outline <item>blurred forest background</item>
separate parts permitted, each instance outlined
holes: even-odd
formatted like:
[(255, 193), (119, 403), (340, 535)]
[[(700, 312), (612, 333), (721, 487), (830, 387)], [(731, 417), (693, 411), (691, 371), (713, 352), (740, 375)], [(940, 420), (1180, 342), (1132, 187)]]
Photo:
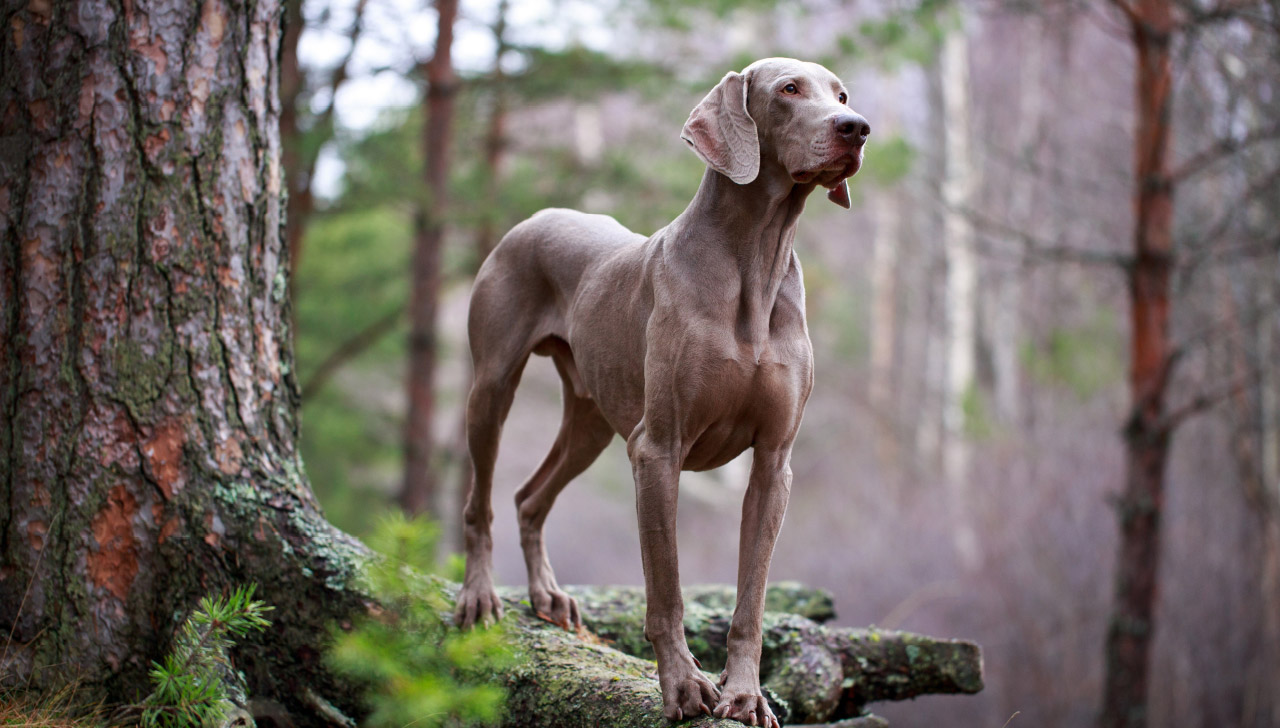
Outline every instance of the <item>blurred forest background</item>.
[[(843, 622), (977, 640), (984, 648), (988, 688), (976, 698), (936, 697), (878, 708), (893, 724), (965, 726), (1043, 726), (1091, 726), (1100, 709), (1108, 625), (1153, 636), (1149, 724), (1161, 726), (1280, 726), (1280, 83), (1280, 2), (1176, 1), (1163, 54), (1170, 98), (1168, 157), (1149, 186), (1151, 209), (1134, 198), (1143, 88), (1135, 79), (1138, 19), (1126, 4), (1098, 1), (718, 0), (462, 0), (290, 0), (281, 79), (304, 462), (331, 521), (359, 536), (388, 508), (432, 511), (455, 540), (466, 467), (460, 408), (470, 375), (464, 324), (470, 282), (482, 258), (510, 226), (546, 205), (607, 213), (648, 234), (680, 212), (696, 190), (703, 166), (677, 136), (687, 113), (724, 73), (771, 54), (819, 61), (841, 76), (873, 130), (863, 171), (853, 179), (851, 213), (812, 197), (795, 244), (805, 271), (817, 379), (793, 458), (795, 488), (771, 574), (831, 590)], [(548, 545), (562, 583), (642, 583), (629, 464), (620, 440), (563, 495), (548, 524)], [(500, 584), (524, 583), (511, 495), (548, 449), (559, 420), (559, 381), (548, 359), (532, 359), (504, 434), (496, 482), (495, 563)], [(683, 477), (680, 540), (684, 583), (734, 581), (737, 523), (747, 463)], [(1153, 621), (1138, 625), (1113, 614), (1121, 524), (1143, 523), (1156, 517), (1158, 552), (1125, 556), (1159, 581)], [(1153, 246), (1134, 232), (1172, 206), (1171, 225)], [(1133, 483), (1138, 470), (1163, 485), (1153, 492)], [(1141, 280), (1164, 281), (1154, 298)]]

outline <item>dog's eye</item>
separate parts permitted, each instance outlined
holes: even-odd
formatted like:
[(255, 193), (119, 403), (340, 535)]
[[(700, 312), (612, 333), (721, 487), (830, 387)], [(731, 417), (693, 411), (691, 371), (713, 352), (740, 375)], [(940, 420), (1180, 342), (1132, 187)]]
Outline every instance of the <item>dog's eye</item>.
[(838, 97), (839, 101), (841, 104), (845, 104), (847, 101), (847, 96), (844, 92), (840, 93)]
[(794, 83), (790, 83), (783, 87), (783, 92), (787, 94), (793, 95), (798, 93), (798, 88)]

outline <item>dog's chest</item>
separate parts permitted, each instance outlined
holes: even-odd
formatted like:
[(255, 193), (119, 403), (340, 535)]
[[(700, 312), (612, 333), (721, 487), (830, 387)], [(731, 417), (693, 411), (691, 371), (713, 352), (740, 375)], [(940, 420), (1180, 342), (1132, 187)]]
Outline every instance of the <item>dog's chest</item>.
[(807, 336), (798, 336), (753, 343), (734, 338), (707, 347), (698, 364), (690, 367), (674, 382), (677, 400), (683, 403), (684, 436), (691, 445), (685, 464), (686, 469), (701, 470), (722, 465), (753, 445), (780, 443), (792, 436), (799, 423), (812, 382), (811, 353)]

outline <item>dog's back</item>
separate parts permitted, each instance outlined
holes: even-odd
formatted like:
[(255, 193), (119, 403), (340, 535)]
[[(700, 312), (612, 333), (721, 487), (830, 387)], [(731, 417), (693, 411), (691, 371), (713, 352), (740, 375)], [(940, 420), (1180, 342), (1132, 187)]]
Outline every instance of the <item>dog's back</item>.
[(501, 270), (503, 276), (509, 276), (514, 272), (532, 277), (526, 283), (538, 282), (553, 289), (565, 301), (572, 299), (584, 270), (628, 246), (635, 246), (645, 241), (645, 236), (632, 232), (609, 216), (559, 208), (549, 208), (541, 211), (514, 227), (502, 240), (482, 267), (476, 283), (480, 286), (491, 271)]
[(565, 314), (574, 300), (584, 272), (616, 254), (637, 250), (646, 237), (629, 230), (607, 215), (591, 214), (560, 208), (549, 208), (541, 211), (512, 228), (502, 239), (483, 264), (475, 280), (469, 314), (469, 331), (473, 354), (477, 362), (487, 357), (485, 327), (496, 325), (508, 332), (514, 327), (526, 335), (500, 338), (504, 342), (520, 339), (522, 352), (502, 352), (498, 358), (508, 361), (526, 354), (539, 342), (550, 336), (566, 339)]

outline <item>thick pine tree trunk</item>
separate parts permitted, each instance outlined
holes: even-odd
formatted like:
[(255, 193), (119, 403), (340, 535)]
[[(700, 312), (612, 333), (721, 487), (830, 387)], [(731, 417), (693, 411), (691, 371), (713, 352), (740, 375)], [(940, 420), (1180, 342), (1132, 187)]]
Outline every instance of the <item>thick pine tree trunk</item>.
[(11, 3), (0, 40), (0, 296), (4, 303), (0, 329), (0, 483), (0, 633), (10, 635), (0, 677), (40, 685), (75, 673), (83, 686), (116, 700), (133, 700), (148, 692), (145, 674), (197, 597), (232, 584), (257, 581), (262, 597), (277, 607), (275, 626), (237, 661), (253, 693), (274, 698), (305, 716), (307, 692), (351, 704), (318, 668), (324, 625), (360, 604), (346, 588), (364, 547), (325, 523), (305, 479), (295, 443), (297, 394), (293, 374), (282, 223), (277, 87), (281, 13), (277, 0), (141, 0)]
[(1172, 88), (1171, 37), (1174, 28), (1170, 0), (1141, 0), (1131, 7), (1117, 0), (1129, 17), (1136, 56), (1136, 101), (1134, 227), (1134, 259), (1128, 270), (1131, 313), (1130, 415), (1125, 428), (1125, 486), (1117, 504), (1121, 535), (1111, 616), (1107, 634), (1103, 708), (1099, 724), (1105, 728), (1141, 728), (1147, 724), (1147, 701), (1161, 543), (1160, 529), (1170, 437), (1166, 416), (1166, 392), (1173, 351), (1169, 335), (1169, 298), (1172, 261), (1173, 188), (1168, 165)]

